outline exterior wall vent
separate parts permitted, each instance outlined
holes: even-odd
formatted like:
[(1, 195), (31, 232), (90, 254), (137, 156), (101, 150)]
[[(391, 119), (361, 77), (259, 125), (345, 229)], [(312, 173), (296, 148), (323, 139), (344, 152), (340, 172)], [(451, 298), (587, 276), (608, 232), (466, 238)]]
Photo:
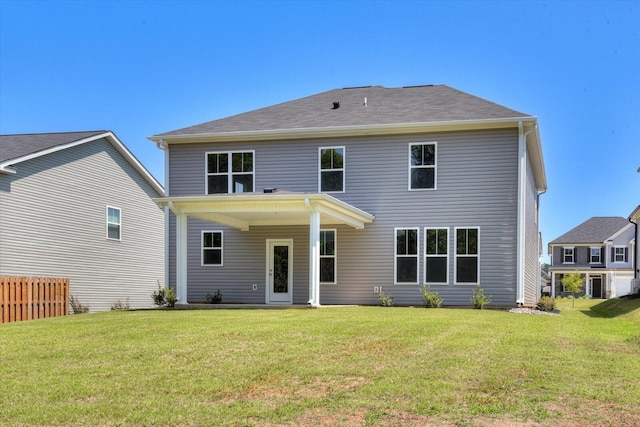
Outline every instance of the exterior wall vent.
[(277, 188), (264, 188), (263, 191), (265, 193), (274, 193), (278, 191)]

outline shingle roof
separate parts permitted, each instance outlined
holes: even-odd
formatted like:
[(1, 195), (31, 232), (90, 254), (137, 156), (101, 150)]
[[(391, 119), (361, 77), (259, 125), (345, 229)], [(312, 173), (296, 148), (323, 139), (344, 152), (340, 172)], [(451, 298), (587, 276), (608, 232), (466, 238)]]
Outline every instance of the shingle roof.
[(31, 154), (46, 150), (53, 147), (77, 141), (106, 132), (103, 129), (98, 131), (78, 132), (52, 133), (0, 135), (0, 162), (4, 162), (8, 160), (15, 159)]
[(564, 234), (549, 243), (550, 245), (555, 244), (563, 244), (574, 243), (578, 244), (585, 243), (602, 243), (629, 224), (628, 220), (622, 217), (593, 217)]
[[(247, 132), (351, 126), (360, 126), (394, 124), (405, 124), (496, 119), (524, 118), (531, 116), (444, 85), (431, 85), (396, 88), (388, 88), (377, 86), (337, 89), (267, 107), (228, 117), (156, 135), (160, 137), (184, 135), (211, 134), (229, 132)], [(339, 104), (339, 108), (334, 108), (334, 102)]]

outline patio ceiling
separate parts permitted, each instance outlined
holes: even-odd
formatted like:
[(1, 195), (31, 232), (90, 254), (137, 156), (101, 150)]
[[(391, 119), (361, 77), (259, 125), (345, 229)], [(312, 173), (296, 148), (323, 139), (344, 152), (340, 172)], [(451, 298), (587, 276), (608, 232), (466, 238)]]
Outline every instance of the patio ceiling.
[(317, 211), (320, 216), (320, 222), (321, 226), (343, 224), (358, 229), (362, 229), (366, 223), (370, 223), (374, 220), (374, 216), (328, 194), (316, 193), (294, 193), (274, 192), (272, 193), (243, 193), (212, 195), (168, 197), (153, 199), (161, 207), (167, 206), (174, 213), (220, 224), (246, 231), (253, 226), (304, 225), (310, 225), (310, 214)]

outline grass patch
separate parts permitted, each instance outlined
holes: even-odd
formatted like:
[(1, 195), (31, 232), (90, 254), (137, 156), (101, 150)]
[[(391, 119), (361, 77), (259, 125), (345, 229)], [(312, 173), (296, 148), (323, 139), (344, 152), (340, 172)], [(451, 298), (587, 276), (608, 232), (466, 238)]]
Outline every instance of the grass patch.
[(313, 310), (211, 310), (107, 312), (0, 325), (2, 394), (0, 401), (0, 425), (349, 425), (545, 425), (640, 424), (636, 403), (640, 401), (640, 302), (622, 307), (593, 300), (577, 300), (575, 309), (566, 300), (560, 302), (561, 316), (524, 315), (490, 310), (348, 307)]

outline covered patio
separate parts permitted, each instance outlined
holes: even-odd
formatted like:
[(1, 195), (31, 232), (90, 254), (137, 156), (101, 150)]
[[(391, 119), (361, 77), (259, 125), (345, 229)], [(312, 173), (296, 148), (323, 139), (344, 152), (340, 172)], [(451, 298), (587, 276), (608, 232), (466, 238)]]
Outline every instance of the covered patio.
[(187, 298), (188, 281), (187, 272), (187, 218), (191, 217), (234, 228), (243, 231), (248, 231), (255, 226), (276, 226), (309, 225), (309, 305), (316, 307), (320, 306), (320, 230), (322, 226), (335, 225), (345, 225), (358, 229), (362, 229), (374, 220), (374, 216), (356, 207), (342, 201), (328, 194), (320, 193), (290, 193), (269, 189), (261, 193), (242, 193), (196, 196), (186, 196), (168, 197), (153, 199), (160, 206), (169, 208), (176, 215), (176, 282), (177, 304), (188, 305)]

